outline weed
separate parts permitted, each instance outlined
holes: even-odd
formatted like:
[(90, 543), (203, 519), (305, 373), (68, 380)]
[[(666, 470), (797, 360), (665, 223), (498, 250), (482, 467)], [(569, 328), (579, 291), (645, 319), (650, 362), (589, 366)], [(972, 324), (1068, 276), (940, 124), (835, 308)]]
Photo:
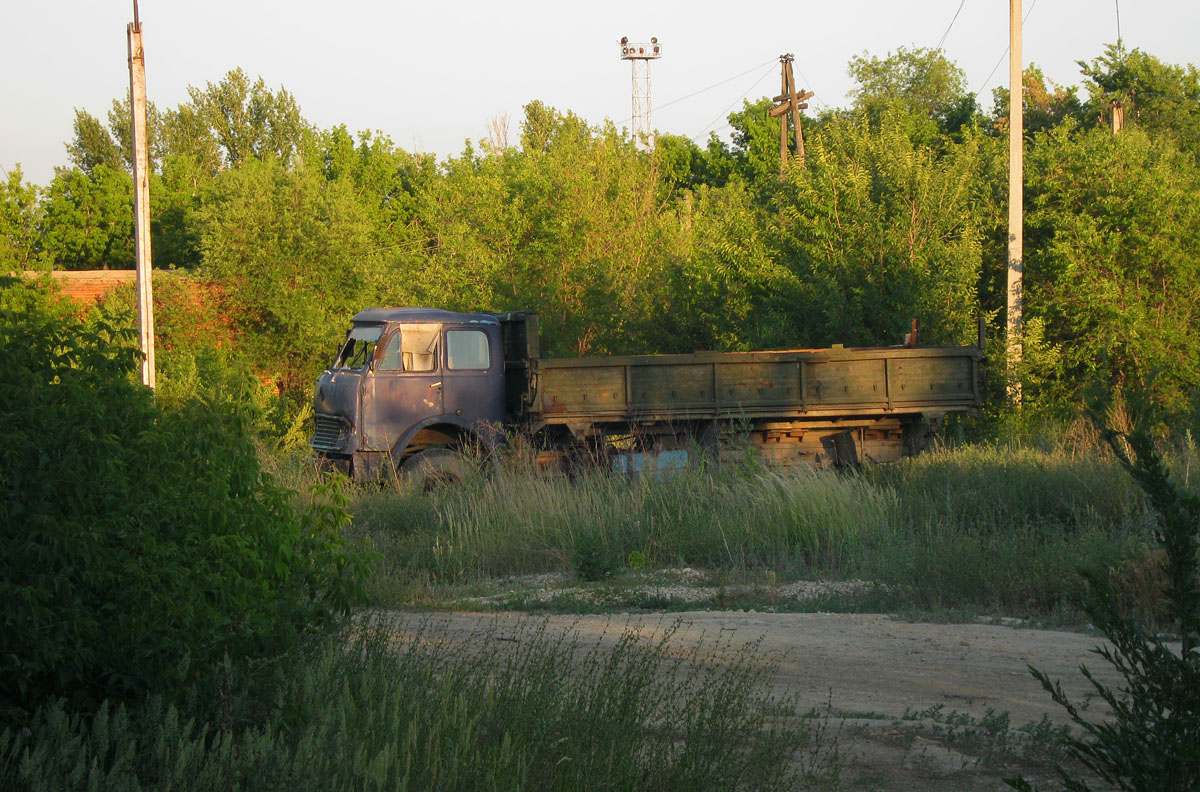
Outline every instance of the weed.
[[(548, 633), (542, 623), (530, 622), (504, 629), (482, 627), (466, 644), (442, 633), (436, 623), (362, 621), (347, 640), (295, 660), (273, 705), (252, 722), (224, 730), (190, 720), (181, 711), (157, 699), (131, 706), (103, 706), (93, 718), (70, 715), (54, 702), (41, 707), (26, 733), (0, 733), (0, 786), (10, 789), (308, 789), (379, 788), (393, 789), (680, 790), (777, 790), (827, 786), (836, 775), (836, 740), (830, 745), (817, 722), (794, 719), (795, 702), (768, 697), (764, 683), (771, 668), (756, 663), (754, 646), (731, 653), (725, 645), (699, 646), (682, 655), (668, 650), (672, 627), (649, 639), (630, 631), (592, 644)], [(228, 696), (244, 695), (242, 679), (233, 678)]]

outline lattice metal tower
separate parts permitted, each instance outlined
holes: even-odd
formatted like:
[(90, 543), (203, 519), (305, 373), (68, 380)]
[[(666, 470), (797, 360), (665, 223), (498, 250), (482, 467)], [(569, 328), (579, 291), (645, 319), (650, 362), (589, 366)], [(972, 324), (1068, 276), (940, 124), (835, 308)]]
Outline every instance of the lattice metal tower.
[(636, 146), (647, 151), (652, 145), (651, 106), (651, 86), (649, 60), (661, 58), (661, 46), (656, 37), (651, 37), (650, 43), (634, 43), (629, 41), (628, 37), (621, 37), (620, 42), (621, 59), (632, 61), (632, 129)]

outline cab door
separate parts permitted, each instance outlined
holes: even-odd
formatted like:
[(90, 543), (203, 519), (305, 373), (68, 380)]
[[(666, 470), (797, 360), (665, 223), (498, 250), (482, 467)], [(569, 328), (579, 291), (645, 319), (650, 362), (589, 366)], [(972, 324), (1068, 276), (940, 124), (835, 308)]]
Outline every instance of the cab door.
[(444, 411), (442, 369), (439, 359), (441, 324), (398, 324), (389, 328), (376, 355), (363, 395), (365, 424), (363, 433), (365, 450), (390, 451), (398, 440), (414, 425), (427, 419), (441, 416)]
[[(503, 353), (498, 324), (473, 323), (461, 326), (446, 326), (444, 334), (444, 363), (443, 376), (445, 387), (445, 415), (461, 422), (498, 429), (505, 416), (505, 402)], [(484, 437), (490, 433), (483, 431)]]

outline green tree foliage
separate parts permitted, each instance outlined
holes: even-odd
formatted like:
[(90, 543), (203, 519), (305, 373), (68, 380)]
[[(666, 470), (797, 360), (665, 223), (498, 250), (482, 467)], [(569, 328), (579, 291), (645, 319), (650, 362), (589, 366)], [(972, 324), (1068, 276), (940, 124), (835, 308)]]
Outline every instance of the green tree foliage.
[(104, 164), (95, 164), (90, 173), (77, 168), (59, 169), (47, 190), (44, 208), (45, 230), (40, 244), (59, 269), (126, 269), (134, 267), (133, 214), (133, 180), (124, 170), (115, 170)]
[(40, 205), (41, 192), (36, 186), (22, 180), (23, 176), (19, 167), (15, 167), (0, 184), (0, 274), (30, 270), (48, 269), (51, 263), (49, 258), (40, 248), (41, 229), (40, 224), (42, 213)]
[[(541, 313), (549, 354), (736, 349), (795, 344), (896, 342), (912, 317), (923, 320), (926, 341), (970, 342), (976, 314), (1003, 319), (1007, 233), (1006, 91), (997, 90), (994, 116), (980, 116), (960, 70), (935, 50), (902, 48), (881, 58), (864, 53), (851, 62), (855, 105), (804, 121), (809, 160), (779, 177), (779, 122), (769, 117), (770, 99), (750, 100), (730, 116), (732, 143), (711, 137), (705, 146), (660, 132), (653, 152), (639, 151), (625, 133), (533, 101), (526, 107), (517, 147), (500, 135), (443, 162), (399, 149), (383, 134), (311, 127), (289, 94), (237, 70), (191, 93), (180, 107), (151, 115), (153, 247), (156, 265), (202, 272), (237, 334), (230, 353), (300, 396), (352, 313), (369, 304), (423, 304), (463, 310), (533, 309)], [(1027, 328), (1024, 378), (1030, 405), (1076, 405), (1086, 383), (1149, 383), (1159, 408), (1177, 413), (1195, 383), (1196, 351), (1180, 329), (1191, 321), (1196, 245), (1192, 224), (1197, 93), (1195, 68), (1169, 66), (1148, 55), (1113, 48), (1083, 67), (1092, 99), (1086, 104), (1030, 66), (1023, 81), (1027, 139)], [(127, 102), (115, 102), (106, 127), (79, 110), (69, 154), (77, 168), (60, 172), (43, 197), (9, 180), (4, 211), (9, 260), (54, 260), (60, 268), (130, 266), (130, 186), (119, 162), (127, 164)], [(1137, 91), (1129, 121), (1143, 136), (1114, 143), (1093, 130), (1103, 102)]]
[(1093, 60), (1079, 62), (1090, 96), (1086, 110), (1102, 124), (1107, 123), (1111, 112), (1105, 106), (1114, 101), (1132, 102), (1133, 106), (1126, 110), (1126, 124), (1173, 137), (1177, 145), (1194, 156), (1200, 157), (1200, 72), (1191, 63), (1185, 66), (1166, 64), (1154, 56), (1137, 49), (1128, 52), (1120, 44), (1107, 46), (1104, 54)]
[(7, 278), (0, 286), (0, 396), (7, 406), (0, 418), (0, 543), (0, 646), (0, 705), (8, 717), (52, 697), (66, 697), (75, 706), (89, 706), (107, 697), (156, 691), (177, 693), (212, 680), (224, 658), (269, 657), (294, 645), (300, 635), (353, 603), (361, 566), (337, 534), (345, 515), (336, 509), (295, 510), (291, 495), (272, 484), (261, 470), (256, 449), (247, 437), (248, 407), (232, 383), (209, 398), (191, 400), (167, 411), (155, 405), (150, 391), (131, 381), (139, 360), (129, 332), (102, 318), (87, 323), (64, 307), (53, 307), (39, 286)]
[(423, 292), (457, 307), (532, 308), (540, 312), (549, 352), (581, 354), (648, 350), (656, 330), (648, 321), (656, 301), (663, 299), (664, 271), (671, 244), (671, 214), (661, 205), (656, 159), (637, 154), (631, 141), (619, 135), (611, 125), (595, 131), (571, 113), (562, 114), (535, 101), (526, 110), (521, 150), (512, 149), (487, 157), (469, 151), (447, 162), (445, 178), (433, 184), (422, 214), (423, 225), (437, 231), (420, 281)]
[(241, 167), (223, 172), (213, 185), (211, 196), (197, 214), (205, 275), (217, 285), (223, 312), (234, 329), (239, 350), (256, 370), (273, 377), (285, 390), (294, 393), (306, 391), (331, 356), (353, 312), (378, 301), (382, 274), (373, 253), (369, 216), (357, 200), (349, 179), (327, 180), (315, 168), (287, 169), (276, 159), (246, 161)]
[(779, 156), (779, 121), (769, 117), (768, 112), (774, 103), (769, 99), (763, 98), (755, 102), (744, 101), (742, 111), (731, 113), (728, 119), (733, 129), (733, 145), (729, 152), (733, 162), (733, 170), (750, 183), (761, 186), (770, 185), (778, 181), (780, 169)]
[(1031, 151), (1027, 168), (1031, 198), (1027, 226), (1040, 242), (1026, 253), (1027, 313), (1044, 321), (1048, 334), (1060, 348), (1060, 365), (1050, 386), (1060, 389), (1059, 397), (1074, 401), (1094, 382), (1147, 394), (1153, 405), (1169, 414), (1186, 408), (1188, 397), (1200, 386), (1200, 341), (1195, 333), (1200, 314), (1200, 168), (1167, 137), (1154, 138), (1135, 128), (1113, 136), (1101, 128), (1079, 133), (1066, 124), (1041, 138)]
[(772, 230), (778, 235), (780, 262), (793, 273), (799, 289), (793, 298), (795, 336), (809, 343), (898, 344), (912, 317), (923, 319), (926, 342), (963, 343), (972, 338), (980, 260), (979, 232), (971, 205), (977, 143), (956, 144), (940, 159), (931, 149), (916, 145), (888, 112), (877, 131), (865, 120), (833, 119), (809, 143), (806, 163), (792, 167), (772, 207)]
[(99, 120), (86, 111), (76, 109), (73, 127), (74, 134), (72, 140), (67, 145), (68, 156), (74, 167), (90, 175), (96, 166), (103, 165), (114, 171), (119, 170), (123, 165), (122, 153), (110, 133)]
[(188, 156), (199, 166), (214, 174), (224, 167), (237, 168), (250, 159), (274, 158), (287, 165), (298, 152), (310, 129), (292, 95), (282, 88), (272, 92), (261, 78), (253, 82), (240, 68), (229, 72), (216, 84), (208, 83), (204, 89), (189, 87), (189, 102), (166, 114), (163, 120), (164, 150), (172, 154)]
[[(1037, 133), (1051, 129), (1069, 118), (1081, 122), (1087, 115), (1077, 95), (1077, 88), (1072, 86), (1065, 88), (1046, 78), (1041, 69), (1033, 64), (1023, 71), (1023, 114), (1024, 134), (1027, 140), (1033, 138)], [(1005, 86), (993, 89), (993, 107), (990, 130), (1007, 134), (1009, 113), (1009, 91)]]
[(701, 188), (693, 195), (686, 195), (677, 207), (683, 235), (678, 259), (673, 259), (666, 301), (662, 303), (658, 326), (671, 329), (659, 336), (655, 348), (664, 351), (690, 352), (697, 349), (734, 350), (784, 347), (797, 344), (795, 314), (801, 287), (793, 271), (780, 264), (772, 253), (760, 214), (754, 205), (754, 193), (744, 182), (736, 181), (722, 188)]
[(965, 73), (938, 50), (900, 47), (897, 51), (882, 58), (865, 53), (852, 59), (847, 72), (857, 85), (851, 92), (855, 110), (864, 113), (876, 123), (883, 122), (885, 114), (899, 107), (906, 112), (890, 114), (887, 118), (888, 123), (904, 122), (915, 140), (931, 141), (936, 130), (947, 132), (957, 131), (971, 120), (976, 111), (974, 97), (967, 93)]

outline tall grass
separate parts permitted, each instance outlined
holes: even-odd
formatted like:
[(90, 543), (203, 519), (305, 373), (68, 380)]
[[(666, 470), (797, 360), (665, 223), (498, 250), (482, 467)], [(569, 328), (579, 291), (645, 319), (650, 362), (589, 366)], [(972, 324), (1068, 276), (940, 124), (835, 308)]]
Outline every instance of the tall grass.
[[(301, 660), (253, 723), (238, 726), (227, 719), (201, 724), (156, 699), (131, 707), (105, 705), (95, 716), (68, 715), (58, 703), (42, 707), (27, 733), (0, 735), (0, 788), (35, 791), (68, 789), (277, 790), (383, 789), (392, 790), (709, 790), (793, 789), (829, 778), (837, 766), (818, 770), (809, 759), (819, 752), (806, 721), (796, 718), (793, 702), (770, 699), (763, 693), (770, 668), (754, 663), (749, 649), (714, 665), (699, 647), (683, 657), (666, 649), (669, 633), (652, 640), (627, 631), (611, 646), (546, 633), (544, 624), (457, 638), (434, 625), (377, 621), (361, 623), (349, 645), (339, 642)], [(239, 680), (233, 679), (226, 694), (230, 710), (247, 710)]]
[(691, 564), (740, 567), (765, 566), (840, 568), (863, 535), (885, 531), (896, 508), (895, 494), (861, 479), (805, 470), (787, 474), (709, 468), (674, 470), (633, 480), (621, 475), (594, 470), (574, 480), (533, 474), (509, 466), (498, 473), (429, 496), (401, 489), (363, 490), (354, 502), (355, 531), (367, 538), (391, 562), (390, 572), (402, 574), (426, 571), (442, 582), (477, 576), (527, 573), (566, 568), (578, 543), (598, 537), (612, 554), (621, 557), (638, 550), (654, 565)]
[[(1106, 453), (1078, 444), (1039, 450), (1008, 444), (984, 444), (936, 449), (892, 465), (867, 466), (857, 475), (802, 469), (786, 473), (771, 472), (754, 463), (695, 467), (636, 478), (595, 469), (574, 479), (537, 474), (520, 462), (505, 465), (497, 472), (430, 495), (411, 492), (400, 484), (355, 489), (353, 531), (379, 551), (374, 593), (382, 604), (396, 604), (426, 585), (571, 568), (583, 546), (591, 553), (598, 547), (618, 567), (634, 552), (653, 566), (687, 565), (740, 570), (771, 569), (785, 576), (864, 577), (889, 585), (901, 602), (924, 608), (968, 608), (1024, 616), (1077, 610), (1083, 596), (1076, 569), (1086, 567), (1136, 575), (1149, 551), (1152, 519), (1141, 496)], [(1182, 480), (1197, 482), (1195, 443), (1184, 443), (1173, 455)]]

